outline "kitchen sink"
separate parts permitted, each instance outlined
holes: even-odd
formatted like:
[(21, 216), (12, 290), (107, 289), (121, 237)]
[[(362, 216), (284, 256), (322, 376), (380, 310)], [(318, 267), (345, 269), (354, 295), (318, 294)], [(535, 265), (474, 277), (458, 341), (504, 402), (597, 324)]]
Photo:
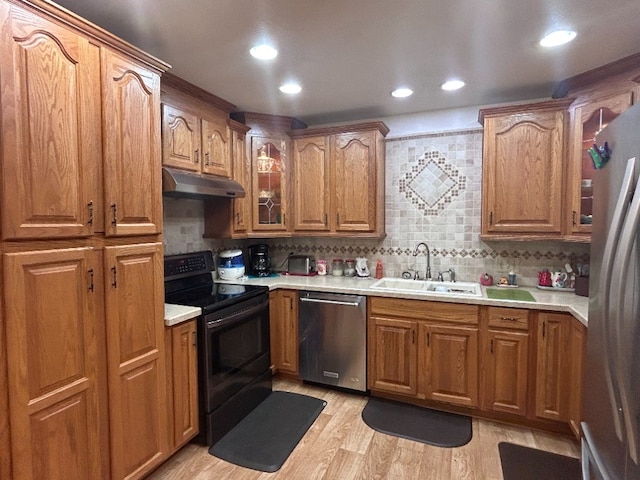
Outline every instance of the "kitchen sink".
[(416, 280), (393, 278), (387, 278), (385, 277), (372, 284), (369, 288), (373, 290), (395, 292), (435, 294), (472, 296), (482, 296), (480, 284), (475, 282), (445, 282), (429, 280)]

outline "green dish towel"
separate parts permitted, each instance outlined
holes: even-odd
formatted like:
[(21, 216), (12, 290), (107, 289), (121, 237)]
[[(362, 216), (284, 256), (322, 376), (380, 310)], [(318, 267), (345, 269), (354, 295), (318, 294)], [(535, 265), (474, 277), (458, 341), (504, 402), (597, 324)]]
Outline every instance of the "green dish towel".
[(508, 300), (523, 301), (536, 302), (535, 298), (532, 295), (529, 291), (518, 289), (520, 288), (487, 288), (486, 291), (488, 298), (493, 299)]

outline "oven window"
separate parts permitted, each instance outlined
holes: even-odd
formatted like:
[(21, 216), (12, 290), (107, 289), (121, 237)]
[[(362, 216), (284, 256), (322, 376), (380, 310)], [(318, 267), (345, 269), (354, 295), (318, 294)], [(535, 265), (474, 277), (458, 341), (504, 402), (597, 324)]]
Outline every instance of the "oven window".
[(210, 371), (213, 376), (220, 377), (228, 376), (247, 368), (251, 368), (251, 362), (269, 352), (268, 318), (266, 314), (244, 319), (241, 323), (237, 323), (209, 333), (210, 337), (211, 356), (210, 361)]

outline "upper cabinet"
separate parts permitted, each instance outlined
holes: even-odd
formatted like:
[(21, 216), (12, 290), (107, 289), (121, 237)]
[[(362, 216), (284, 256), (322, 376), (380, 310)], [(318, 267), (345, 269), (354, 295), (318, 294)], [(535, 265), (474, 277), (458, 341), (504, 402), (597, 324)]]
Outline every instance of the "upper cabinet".
[(562, 234), (562, 195), (566, 137), (568, 122), (567, 108), (573, 100), (557, 100), (539, 103), (480, 109), (479, 119), (484, 126), (482, 212), (482, 237), (486, 239), (560, 238)]
[(163, 165), (196, 172), (228, 177), (232, 176), (231, 137), (231, 130), (229, 126), (229, 113), (235, 106), (171, 74), (164, 74), (162, 81), (162, 161)]
[(385, 234), (384, 197), (385, 154), (384, 139), (389, 128), (381, 122), (370, 123), (292, 131), (293, 145), (292, 176), (293, 191), (292, 206), (294, 214), (294, 231), (307, 235), (318, 235), (378, 237)]

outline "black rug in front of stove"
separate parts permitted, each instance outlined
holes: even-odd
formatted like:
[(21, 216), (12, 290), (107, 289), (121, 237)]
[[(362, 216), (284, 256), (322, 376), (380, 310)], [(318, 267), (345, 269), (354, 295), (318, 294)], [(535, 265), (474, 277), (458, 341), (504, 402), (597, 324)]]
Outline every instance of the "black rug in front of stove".
[(431, 409), (374, 397), (370, 397), (362, 413), (363, 421), (370, 427), (379, 432), (440, 447), (458, 447), (464, 445), (472, 439), (472, 422), (470, 417)]
[(226, 461), (248, 468), (265, 472), (274, 472), (280, 469), (290, 454), (326, 405), (326, 401), (305, 395), (281, 391), (273, 391), (270, 395), (219, 441), (209, 448), (209, 453)]
[(581, 467), (579, 459), (518, 445), (504, 442), (498, 444), (504, 480), (582, 480)]

